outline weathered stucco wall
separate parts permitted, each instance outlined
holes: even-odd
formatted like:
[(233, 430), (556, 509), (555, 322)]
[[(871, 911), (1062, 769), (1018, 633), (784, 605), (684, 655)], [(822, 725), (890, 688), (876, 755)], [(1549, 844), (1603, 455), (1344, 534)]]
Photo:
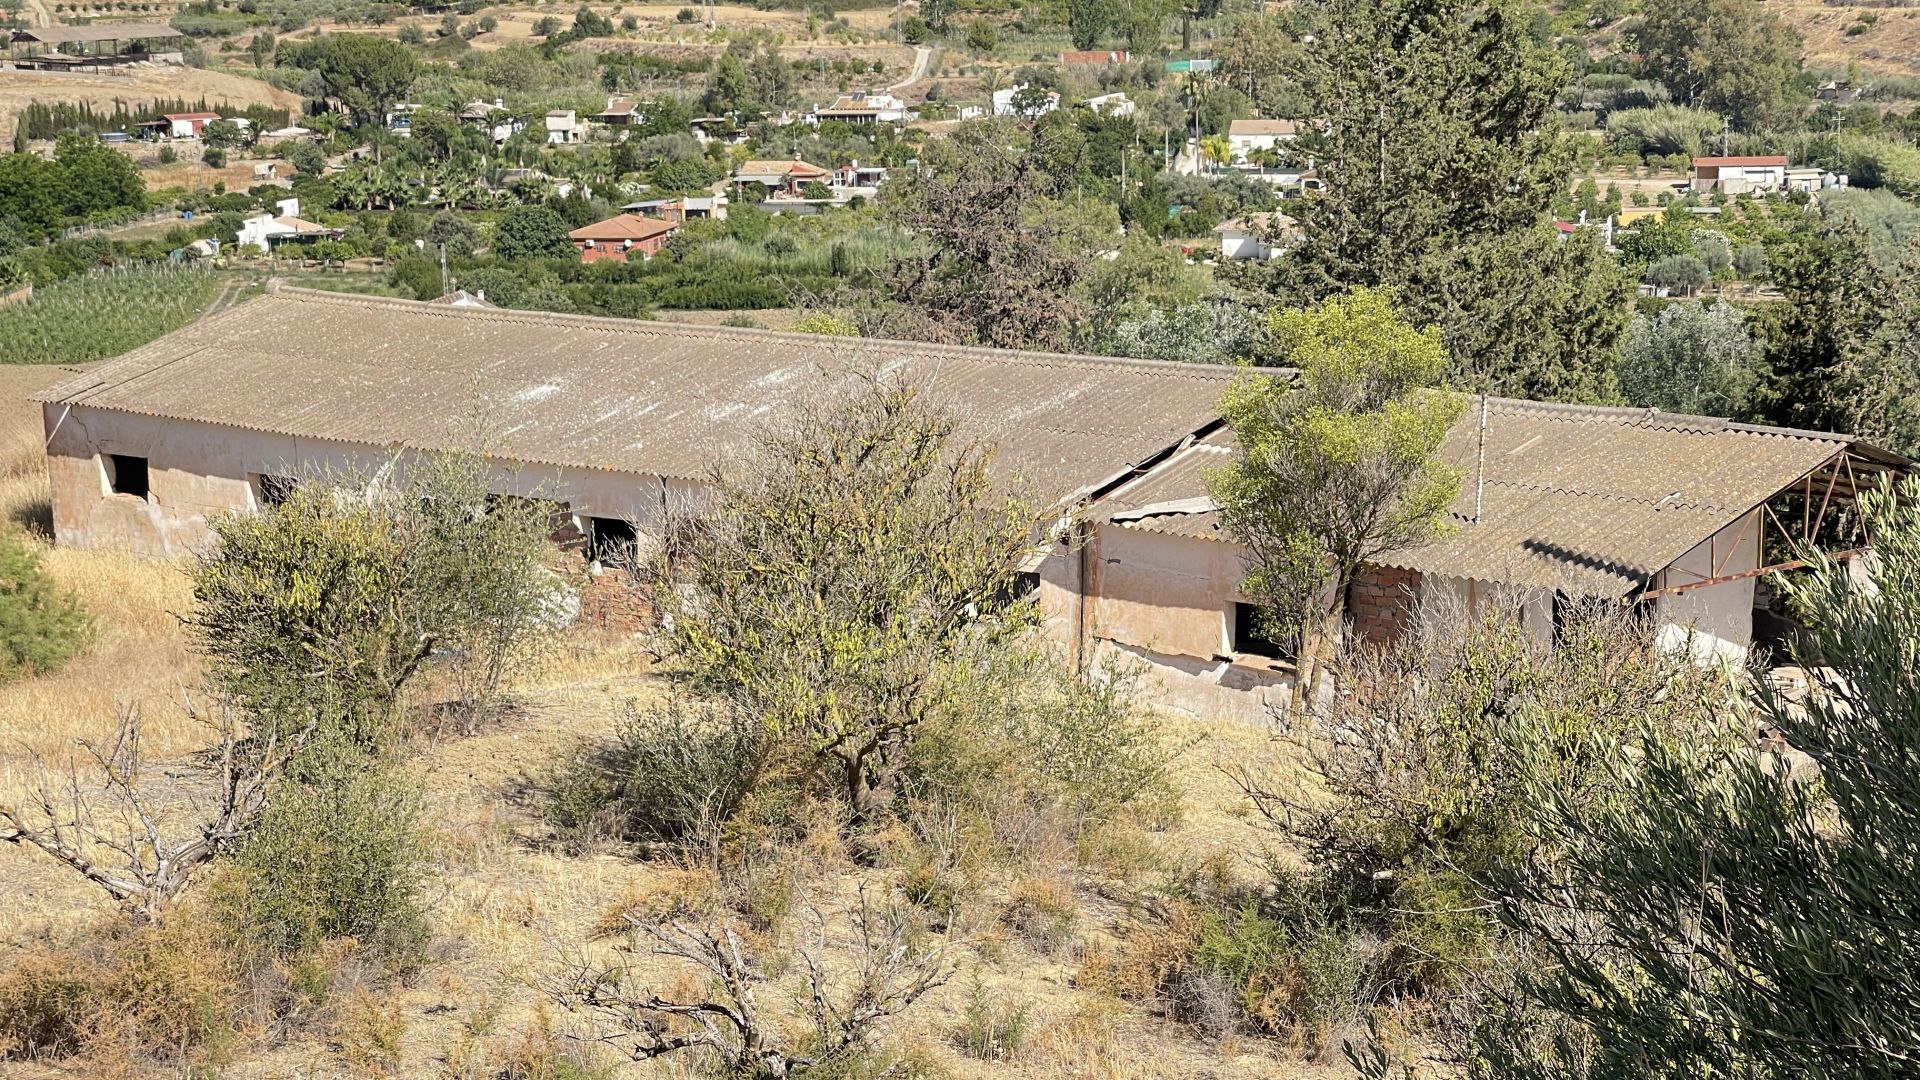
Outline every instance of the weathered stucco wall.
[[(176, 557), (194, 552), (208, 536), (208, 521), (222, 513), (257, 509), (259, 476), (372, 475), (403, 461), (386, 448), (288, 437), (198, 422), (171, 420), (113, 411), (49, 404), (43, 407), (48, 437), (47, 456), (56, 542), (69, 547), (118, 547), (152, 557)], [(500, 463), (492, 479), (495, 491), (564, 502), (574, 514), (632, 520), (642, 527), (657, 526), (668, 512), (697, 500), (703, 485), (607, 471)], [(147, 458), (149, 494), (145, 499), (110, 492), (106, 463), (109, 453)]]
[(1245, 567), (1237, 546), (1207, 540), (1174, 536), (1103, 524), (1092, 529), (1087, 561), (1087, 586), (1093, 601), (1088, 621), (1089, 635), (1166, 654), (1208, 659), (1229, 656), (1230, 617)]

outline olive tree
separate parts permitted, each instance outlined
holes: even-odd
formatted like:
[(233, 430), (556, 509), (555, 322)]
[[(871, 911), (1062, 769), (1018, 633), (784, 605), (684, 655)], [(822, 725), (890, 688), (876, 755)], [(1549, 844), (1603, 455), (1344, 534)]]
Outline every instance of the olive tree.
[(1493, 878), (1501, 918), (1545, 959), (1480, 1030), (1477, 1073), (1501, 1077), (1787, 1076), (1876, 1078), (1912, 1075), (1920, 1030), (1920, 682), (1912, 657), (1920, 646), (1920, 485), (1911, 481), (1862, 496), (1876, 549), (1860, 571), (1814, 553), (1805, 576), (1776, 578), (1776, 586), (1811, 624), (1795, 655), (1809, 679), (1803, 693), (1762, 681), (1754, 718), (1723, 710), (1724, 724), (1691, 734), (1636, 729), (1636, 754), (1606, 753), (1617, 798), (1582, 802), (1554, 783), (1537, 730), (1520, 729), (1536, 746), (1517, 792), (1531, 814), (1531, 839), (1559, 856), (1532, 860)]
[(953, 677), (977, 651), (1011, 641), (1034, 622), (1030, 605), (999, 600), (1029, 547), (1034, 514), (1021, 500), (997, 493), (989, 479), (987, 448), (962, 436), (957, 420), (904, 380), (857, 379), (760, 434), (737, 462), (713, 474), (711, 503), (676, 529), (656, 571), (672, 585), (660, 589), (670, 651), (684, 665), (693, 685), (755, 719), (797, 768), (840, 792), (857, 824), (889, 804), (916, 734), (927, 720), (964, 704), (965, 693)]

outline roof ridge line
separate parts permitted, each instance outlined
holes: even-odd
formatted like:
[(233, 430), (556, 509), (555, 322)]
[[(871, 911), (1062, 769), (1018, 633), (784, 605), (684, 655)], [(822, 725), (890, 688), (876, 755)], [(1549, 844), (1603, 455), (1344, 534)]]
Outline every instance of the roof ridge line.
[[(583, 314), (533, 311), (505, 308), (454, 308), (418, 300), (337, 292), (284, 285), (264, 295), (287, 297), (298, 301), (364, 306), (418, 308), (441, 316), (539, 323), (552, 321), (597, 326), (628, 333), (657, 333), (716, 339), (802, 341), (818, 344), (822, 335), (758, 328), (716, 326)], [(842, 340), (860, 346), (892, 347), (1004, 359), (1018, 358), (1029, 362), (1171, 371), (1214, 380), (1242, 374), (1293, 375), (1293, 369), (1240, 365), (1199, 364), (1184, 361), (1100, 356), (1095, 354), (1006, 349), (977, 345), (932, 343), (890, 338), (849, 337)]]

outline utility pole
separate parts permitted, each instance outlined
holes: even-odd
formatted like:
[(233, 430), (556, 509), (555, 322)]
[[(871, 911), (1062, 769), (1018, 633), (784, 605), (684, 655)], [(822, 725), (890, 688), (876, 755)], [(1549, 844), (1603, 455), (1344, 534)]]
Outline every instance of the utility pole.
[(1731, 118), (1730, 114), (1723, 114), (1723, 120), (1722, 143), (1721, 149), (1723, 157), (1728, 156), (1729, 150), (1729, 144), (1730, 124)]
[(438, 246), (441, 284), (442, 288), (441, 297), (449, 294), (449, 284), (445, 244), (443, 240)]

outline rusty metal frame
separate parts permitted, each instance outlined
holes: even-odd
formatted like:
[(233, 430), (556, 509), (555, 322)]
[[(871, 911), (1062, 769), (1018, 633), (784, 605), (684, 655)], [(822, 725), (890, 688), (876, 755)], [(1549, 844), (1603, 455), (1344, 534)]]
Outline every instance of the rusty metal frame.
[[(1815, 545), (1843, 470), (1850, 485), (1842, 500), (1849, 501), (1858, 495), (1861, 485), (1852, 465), (1855, 453), (1850, 445), (1843, 447), (1797, 480), (1776, 492), (1774, 498), (1791, 492), (1803, 497), (1802, 522), (1798, 535), (1781, 520), (1770, 499), (1756, 507), (1762, 512), (1752, 517), (1760, 526), (1757, 541), (1764, 557), (1769, 520), (1782, 538), (1801, 548)], [(1641, 600), (1678, 595), (1721, 584), (1764, 576), (1772, 573), (1803, 568), (1811, 564), (1807, 559), (1798, 558), (1732, 573), (1724, 573), (1726, 565), (1752, 528), (1751, 520), (1735, 539), (1732, 547), (1710, 575), (1693, 581), (1638, 593), (1634, 599)], [(1856, 545), (1827, 556), (1843, 562), (1871, 550), (1873, 539), (1863, 519), (1854, 521)], [(1826, 483), (1816, 512), (1814, 505), (1815, 481), (1824, 471)]]

